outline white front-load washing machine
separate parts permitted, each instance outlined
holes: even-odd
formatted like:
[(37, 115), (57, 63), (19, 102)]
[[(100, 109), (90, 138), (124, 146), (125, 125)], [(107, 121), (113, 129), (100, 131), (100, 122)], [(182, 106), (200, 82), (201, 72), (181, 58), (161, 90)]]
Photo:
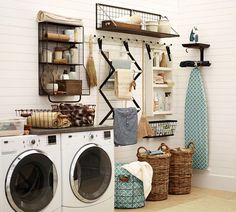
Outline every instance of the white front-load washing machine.
[(114, 212), (114, 142), (113, 129), (85, 132), (71, 133), (61, 134), (61, 146), (62, 172), (63, 174), (62, 179), (62, 212), (98, 212), (102, 211), (109, 212)]
[(45, 211), (43, 212), (61, 211), (61, 171), (60, 148), (60, 135), (39, 136), (31, 135), (26, 136), (0, 137), (0, 171), (0, 193), (0, 212), (10, 212), (14, 211), (19, 212), (32, 212)]

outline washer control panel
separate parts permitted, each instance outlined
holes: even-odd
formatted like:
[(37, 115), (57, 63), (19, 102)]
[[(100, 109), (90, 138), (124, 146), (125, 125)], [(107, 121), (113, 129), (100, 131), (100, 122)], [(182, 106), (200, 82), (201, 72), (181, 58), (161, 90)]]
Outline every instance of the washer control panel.
[(110, 130), (108, 131), (104, 131), (104, 139), (110, 139), (111, 137), (111, 131)]
[(33, 148), (40, 145), (40, 141), (38, 138), (38, 136), (30, 135), (26, 135), (28, 136), (22, 136), (6, 137), (2, 137), (0, 140), (0, 144), (1, 154), (14, 154), (19, 151), (22, 151), (22, 149), (29, 148)]

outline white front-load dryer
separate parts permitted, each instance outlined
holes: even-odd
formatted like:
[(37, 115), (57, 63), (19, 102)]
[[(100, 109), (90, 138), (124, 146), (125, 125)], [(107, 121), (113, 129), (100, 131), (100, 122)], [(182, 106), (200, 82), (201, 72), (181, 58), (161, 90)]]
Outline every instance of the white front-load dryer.
[(62, 174), (63, 172), (62, 181), (62, 211), (65, 212), (101, 212), (99, 211), (114, 212), (114, 151), (113, 130), (109, 128), (108, 130), (92, 131), (88, 132), (68, 133), (61, 135), (61, 144)]
[(19, 212), (35, 212), (41, 211), (46, 212), (61, 211), (61, 185), (60, 142), (60, 135), (40, 136), (28, 135), (30, 136), (23, 136), (1, 137), (0, 140), (0, 164), (1, 169), (0, 176), (0, 193), (0, 202), (1, 200), (0, 209), (1, 212), (10, 212), (14, 211)]

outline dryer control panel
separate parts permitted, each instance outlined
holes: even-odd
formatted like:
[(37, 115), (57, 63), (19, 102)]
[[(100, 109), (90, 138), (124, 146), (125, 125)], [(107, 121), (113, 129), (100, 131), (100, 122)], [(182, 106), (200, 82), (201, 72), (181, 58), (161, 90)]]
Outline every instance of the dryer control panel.
[(63, 147), (64, 146), (74, 146), (78, 144), (83, 145), (90, 143), (94, 143), (102, 145), (109, 145), (114, 143), (114, 139), (113, 130), (100, 130), (96, 131), (79, 132), (73, 133), (67, 133), (61, 134), (61, 139)]

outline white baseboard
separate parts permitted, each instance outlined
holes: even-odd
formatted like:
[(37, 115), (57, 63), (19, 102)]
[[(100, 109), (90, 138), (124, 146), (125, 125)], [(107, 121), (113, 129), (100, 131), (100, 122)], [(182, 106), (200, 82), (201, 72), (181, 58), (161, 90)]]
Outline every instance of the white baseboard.
[(192, 184), (193, 186), (206, 188), (220, 190), (235, 192), (236, 192), (236, 177), (234, 176), (230, 176), (218, 175), (210, 174), (209, 171), (202, 171), (194, 170), (193, 173)]

